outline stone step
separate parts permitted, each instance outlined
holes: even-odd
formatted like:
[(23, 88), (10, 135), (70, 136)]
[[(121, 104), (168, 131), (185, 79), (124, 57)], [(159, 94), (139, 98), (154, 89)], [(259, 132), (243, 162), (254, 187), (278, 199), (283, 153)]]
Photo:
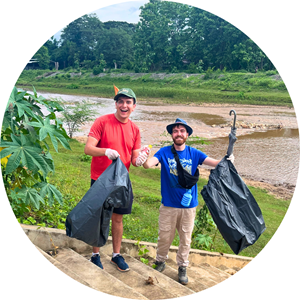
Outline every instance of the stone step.
[[(209, 268), (210, 264), (190, 264), (187, 269), (187, 274), (190, 280), (190, 278), (191, 278), (196, 281), (201, 283), (207, 287), (211, 287), (219, 283), (224, 280), (224, 275), (227, 278), (231, 276), (220, 270), (219, 269), (220, 273), (219, 275), (218, 272), (211, 268)], [(178, 268), (177, 264), (172, 260), (168, 258), (167, 263), (170, 267), (171, 267), (177, 270)], [(217, 268), (214, 269), (218, 270)]]
[(202, 264), (195, 265), (190, 267), (190, 269), (196, 272), (201, 276), (212, 280), (213, 281), (217, 283), (219, 283), (225, 280), (230, 277), (232, 276), (223, 271), (206, 263), (200, 263)]
[(91, 285), (82, 279), (82, 278), (72, 271), (67, 267), (58, 261), (50, 255), (49, 255), (38, 247), (37, 248), (49, 262), (50, 262), (61, 271), (73, 279), (80, 283), (85, 285), (89, 287), (91, 287)]
[[(189, 280), (187, 286), (187, 287), (195, 292), (199, 292), (204, 290), (208, 288), (209, 286), (204, 283), (205, 281), (204, 279), (202, 283), (197, 276), (195, 278), (194, 272), (192, 272), (188, 267), (187, 272), (187, 273)], [(176, 263), (169, 259), (166, 263), (166, 267), (164, 271), (161, 274), (165, 275), (171, 279), (176, 282), (178, 282), (178, 268)], [(147, 258), (149, 259), (149, 263), (150, 265), (154, 264), (155, 260), (156, 259), (151, 258)], [(216, 284), (218, 283), (214, 282), (215, 283), (211, 285), (212, 286)], [(158, 273), (160, 272), (155, 271)]]
[(117, 269), (116, 266), (111, 263), (111, 257), (101, 253), (101, 261), (105, 269), (105, 271), (133, 289), (147, 298), (151, 300), (162, 299), (168, 299), (176, 297), (171, 289), (165, 289), (159, 285), (157, 283), (154, 278), (153, 284), (149, 284), (146, 282), (149, 277), (147, 266), (145, 265), (140, 266), (139, 270), (135, 269), (131, 260), (126, 257), (124, 257), (130, 268), (129, 272), (122, 272)]
[(177, 280), (175, 281), (162, 273), (159, 272), (155, 270), (150, 266), (145, 264), (129, 255), (125, 254), (123, 256), (130, 267), (130, 269), (135, 271), (141, 274), (145, 274), (143, 275), (148, 278), (150, 277), (154, 279), (155, 284), (156, 284), (167, 290), (173, 292), (171, 293), (175, 295), (175, 297), (178, 297), (190, 295), (196, 293), (188, 287), (181, 285)]
[(146, 300), (147, 298), (119, 280), (115, 277), (111, 275), (105, 270), (103, 270), (92, 263), (90, 261), (74, 251), (66, 248), (61, 248), (63, 249), (59, 249), (57, 254), (54, 259), (59, 262), (81, 278), (85, 282), (86, 282), (93, 288), (104, 293), (120, 297), (128, 298), (133, 299), (141, 299)]

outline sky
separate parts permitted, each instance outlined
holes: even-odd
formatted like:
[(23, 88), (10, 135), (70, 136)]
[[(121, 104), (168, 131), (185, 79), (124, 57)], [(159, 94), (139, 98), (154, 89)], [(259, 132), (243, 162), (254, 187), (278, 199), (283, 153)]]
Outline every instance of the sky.
[[(264, 51), (276, 66), (287, 87), (295, 108), (299, 123), (300, 103), (299, 72), (300, 68), (298, 31), (299, 31), (298, 1), (250, 0), (179, 0), (183, 2), (202, 8), (223, 18), (244, 32)], [(0, 105), (0, 118), (2, 118), (12, 89), (24, 66), (45, 40), (78, 17), (96, 10), (106, 5), (107, 0), (86, 0), (82, 1), (62, 0), (51, 0), (51, 4), (45, 6), (45, 1), (35, 0), (0, 1), (0, 15), (1, 41), (0, 54), (2, 59), (0, 76), (2, 105)], [(234, 300), (239, 297), (244, 300), (287, 299), (299, 299), (299, 277), (296, 273), (300, 268), (297, 252), (300, 247), (299, 231), (300, 191), (300, 178), (298, 182), (294, 196), (287, 213), (272, 239), (253, 261), (231, 278), (198, 294), (187, 296), (189, 300), (205, 299), (218, 300)], [(122, 298), (108, 296), (78, 283), (61, 272), (43, 257), (24, 234), (13, 213), (6, 195), (3, 184), (0, 184), (1, 199), (0, 204), (1, 216), (0, 220), (1, 232), (0, 263), (3, 276), (0, 292), (0, 299), (13, 298), (27, 300), (41, 297), (45, 300), (62, 299), (88, 299), (97, 298), (113, 300)], [(125, 2), (121, 0), (110, 0), (110, 4)], [(248, 151), (255, 151), (254, 147)]]
[[(120, 3), (108, 6), (95, 10), (89, 13), (96, 13), (101, 22), (114, 21), (125, 21), (129, 23), (138, 23), (139, 19), (140, 10), (139, 8), (144, 5), (144, 4), (150, 2), (147, 0), (142, 0), (138, 1), (133, 1)], [(59, 40), (61, 33), (61, 29), (60, 31), (54, 34), (54, 37), (58, 40)]]

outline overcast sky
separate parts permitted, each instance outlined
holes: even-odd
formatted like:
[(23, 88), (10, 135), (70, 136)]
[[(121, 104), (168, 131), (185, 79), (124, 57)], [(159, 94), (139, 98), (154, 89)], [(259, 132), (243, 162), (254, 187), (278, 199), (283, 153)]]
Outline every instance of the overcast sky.
[[(120, 3), (104, 7), (97, 10), (90, 12), (92, 13), (96, 13), (101, 22), (112, 21), (125, 21), (129, 23), (138, 23), (139, 19), (140, 10), (139, 8), (149, 1), (147, 0), (141, 0), (139, 1), (133, 1)], [(61, 31), (55, 33), (54, 36), (57, 39), (61, 38), (60, 37)]]

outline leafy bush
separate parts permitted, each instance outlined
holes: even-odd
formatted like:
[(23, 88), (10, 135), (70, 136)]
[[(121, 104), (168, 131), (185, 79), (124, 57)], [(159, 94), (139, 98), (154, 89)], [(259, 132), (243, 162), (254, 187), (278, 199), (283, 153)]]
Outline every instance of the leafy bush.
[(78, 89), (79, 87), (79, 85), (73, 83), (71, 84), (66, 86), (66, 88), (71, 89)]
[[(55, 150), (58, 151), (58, 141), (67, 149), (71, 150), (68, 141), (68, 137), (62, 126), (62, 122), (57, 118), (55, 113), (64, 110), (58, 103), (46, 100), (42, 95), (38, 97), (35, 88), (33, 88), (35, 94), (31, 95), (24, 91), (19, 91), (14, 87), (9, 99), (4, 115), (1, 134), (1, 150), (0, 154), (1, 158), (2, 174), (7, 195), (15, 214), (20, 215), (25, 212), (29, 212), (32, 208), (39, 209), (41, 203), (45, 203), (45, 198), (50, 206), (54, 204), (55, 200), (62, 204), (62, 196), (55, 186), (48, 182), (48, 175), (54, 172), (54, 163), (50, 151), (49, 141), (51, 142)], [(46, 108), (49, 114), (45, 116), (42, 111), (42, 108)]]
[(78, 102), (74, 103), (76, 104), (72, 106), (70, 105), (66, 105), (63, 101), (59, 101), (60, 105), (63, 107), (63, 111), (61, 113), (63, 117), (62, 116), (62, 121), (66, 124), (70, 138), (72, 138), (74, 133), (79, 130), (79, 128), (87, 122), (90, 121), (94, 120), (94, 117), (97, 113), (94, 108), (94, 104), (92, 104), (86, 101)]
[[(212, 249), (217, 231), (217, 227), (212, 218), (209, 212), (208, 208), (205, 203), (202, 208), (197, 212), (194, 224), (195, 224), (193, 233), (192, 234), (192, 247), (197, 249), (210, 250)], [(213, 239), (210, 234), (210, 233), (213, 233)]]

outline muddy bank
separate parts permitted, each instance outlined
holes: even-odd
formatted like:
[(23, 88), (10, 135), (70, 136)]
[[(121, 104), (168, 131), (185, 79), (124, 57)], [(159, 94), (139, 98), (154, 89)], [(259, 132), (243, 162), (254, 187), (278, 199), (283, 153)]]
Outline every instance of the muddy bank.
[[(175, 121), (177, 117), (183, 118), (190, 124), (194, 131), (193, 135), (206, 138), (212, 141), (223, 138), (225, 141), (221, 148), (216, 150), (214, 146), (206, 148), (206, 153), (211, 156), (216, 155), (220, 158), (226, 153), (227, 147), (227, 139), (233, 119), (228, 113), (233, 108), (237, 114), (237, 122), (251, 124), (253, 126), (240, 126), (237, 130), (237, 136), (241, 141), (244, 136), (259, 132), (266, 132), (269, 128), (277, 129), (277, 134), (288, 128), (292, 130), (296, 130), (296, 136), (298, 133), (298, 127), (295, 113), (292, 108), (282, 107), (270, 107), (234, 105), (234, 107), (230, 105), (178, 105), (172, 106), (159, 103), (152, 103), (140, 102), (132, 115), (132, 119), (139, 127), (141, 131), (142, 143), (154, 145), (152, 153), (156, 152), (164, 142), (170, 140), (170, 136), (164, 134), (166, 125)], [(258, 176), (249, 175), (242, 172), (241, 175), (247, 185), (264, 189), (277, 197), (288, 200), (292, 198), (295, 187), (295, 183), (288, 180), (283, 180), (283, 182), (277, 182)], [(235, 153), (236, 159), (235, 164), (238, 170), (245, 168), (249, 169), (249, 165), (243, 163), (244, 160), (250, 159), (255, 151), (255, 145), (253, 145), (254, 150), (250, 149), (244, 151), (240, 150), (236, 144), (235, 148), (239, 150)], [(84, 143), (91, 124), (86, 124), (82, 129), (81, 134), (75, 138)], [(296, 147), (296, 153), (289, 153), (293, 156), (293, 166), (295, 161), (299, 162), (299, 147)], [(201, 177), (208, 178), (210, 171), (209, 169), (201, 168)], [(298, 165), (293, 170), (295, 179), (298, 173)], [(251, 152), (246, 157), (244, 156), (246, 152)], [(257, 168), (261, 167), (258, 161)], [(298, 142), (298, 138), (296, 138), (296, 143)], [(281, 178), (286, 176), (278, 176)]]
[[(174, 122), (177, 117), (185, 119), (194, 131), (193, 135), (206, 139), (212, 144), (201, 147), (204, 152), (213, 158), (220, 159), (226, 154), (228, 143), (228, 137), (233, 119), (229, 114), (230, 110), (235, 109), (237, 116), (237, 135), (238, 139), (234, 147), (235, 165), (241, 177), (251, 185), (266, 189), (281, 198), (288, 199), (292, 197), (297, 180), (299, 163), (299, 137), (298, 126), (295, 112), (293, 108), (288, 107), (227, 104), (205, 104), (197, 105), (192, 103), (188, 105), (175, 105), (165, 104), (159, 101), (139, 100), (135, 110), (130, 118), (140, 127), (142, 144), (153, 146), (152, 154), (167, 142), (171, 140), (170, 135), (166, 134), (166, 125)], [(100, 116), (106, 114), (115, 112), (114, 100), (110, 99), (91, 97), (66, 95), (46, 94), (45, 97), (59, 97), (71, 104), (77, 101), (88, 100), (102, 105), (95, 105), (95, 109)], [(92, 122), (83, 125), (81, 130), (73, 136), (84, 144)], [(209, 170), (204, 165), (201, 169), (202, 176), (208, 177)]]

